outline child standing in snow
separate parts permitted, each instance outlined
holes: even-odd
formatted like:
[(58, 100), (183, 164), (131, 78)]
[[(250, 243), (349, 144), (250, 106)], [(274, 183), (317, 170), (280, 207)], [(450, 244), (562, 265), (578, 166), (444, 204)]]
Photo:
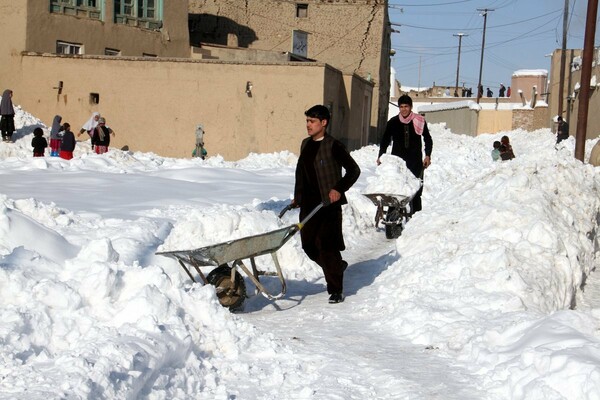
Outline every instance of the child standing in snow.
[(94, 129), (92, 137), (92, 147), (95, 147), (95, 152), (98, 154), (102, 154), (107, 153), (110, 142), (110, 136), (113, 135), (114, 136), (112, 129), (106, 126), (106, 122), (104, 117), (100, 117), (98, 120), (98, 126)]
[(60, 157), (64, 159), (69, 160), (73, 158), (73, 152), (76, 145), (76, 141), (75, 137), (73, 133), (70, 129), (70, 123), (63, 123), (63, 135), (61, 143)]
[(33, 130), (34, 137), (32, 140), (31, 144), (33, 148), (33, 157), (44, 157), (45, 148), (49, 147), (47, 141), (43, 136), (43, 130), (38, 127)]
[(62, 128), (61, 124), (62, 118), (60, 115), (55, 115), (52, 125), (50, 135), (50, 139), (51, 157), (58, 157), (60, 149), (61, 144), (62, 132)]
[(508, 136), (503, 136), (501, 139), (501, 143), (505, 148), (505, 149), (504, 153), (501, 149), (501, 156), (502, 160), (507, 160), (514, 159), (515, 157), (510, 141)]
[(495, 141), (493, 144), (493, 149), (491, 153), (491, 154), (493, 161), (496, 161), (500, 159), (500, 152), (501, 142), (499, 141)]

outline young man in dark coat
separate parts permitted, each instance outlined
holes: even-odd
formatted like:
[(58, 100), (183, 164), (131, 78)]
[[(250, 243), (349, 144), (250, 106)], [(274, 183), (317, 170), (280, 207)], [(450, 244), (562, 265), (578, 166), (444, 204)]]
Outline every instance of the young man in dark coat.
[[(431, 163), (431, 155), (433, 142), (424, 117), (418, 114), (412, 112), (412, 101), (411, 97), (407, 95), (403, 95), (398, 99), (399, 115), (392, 118), (388, 121), (385, 131), (380, 143), (380, 148), (377, 163), (379, 166), (381, 155), (385, 154), (390, 143), (393, 142), (391, 154), (401, 158), (406, 162), (406, 166), (413, 174), (416, 178), (423, 179), (423, 172)], [(411, 213), (421, 211), (422, 207), (421, 198), (422, 186), (413, 198), (411, 208)], [(425, 158), (423, 158), (423, 141), (425, 145)]]
[[(341, 258), (341, 251), (345, 249), (342, 231), (342, 205), (348, 203), (344, 193), (355, 183), (360, 174), (360, 168), (341, 142), (328, 135), (326, 131), (330, 120), (329, 110), (324, 105), (315, 105), (305, 112), (307, 132), (309, 137), (303, 140), (297, 166), (293, 205), (300, 207), (300, 217), (301, 221), (316, 207), (322, 202), (329, 205), (323, 207), (305, 224), (300, 232), (303, 249), (310, 259), (317, 263), (323, 269), (329, 295), (329, 303), (338, 303), (344, 301), (343, 288), (344, 271), (348, 264)], [(342, 177), (342, 167), (346, 172)]]
[(557, 121), (558, 122), (557, 129), (557, 144), (564, 140), (569, 138), (569, 125), (563, 120), (562, 116), (558, 116)]

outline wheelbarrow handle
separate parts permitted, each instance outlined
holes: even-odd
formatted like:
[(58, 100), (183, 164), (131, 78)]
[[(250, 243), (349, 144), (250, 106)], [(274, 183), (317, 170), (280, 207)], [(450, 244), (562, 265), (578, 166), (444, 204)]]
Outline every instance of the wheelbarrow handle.
[[(323, 201), (313, 209), (302, 221), (298, 224), (300, 228), (324, 206), (327, 206), (331, 203), (328, 201)], [(294, 203), (290, 203), (279, 213), (278, 218), (282, 218), (285, 213), (290, 210), (299, 207)]]
[(278, 218), (282, 218), (285, 213), (290, 210), (296, 207), (295, 206), (293, 203), (291, 203), (286, 206), (286, 207), (282, 209), (278, 216)]
[(318, 205), (297, 225), (299, 229), (303, 229), (302, 228), (307, 221), (311, 218), (322, 208), (329, 205), (331, 203), (328, 201), (323, 201)]

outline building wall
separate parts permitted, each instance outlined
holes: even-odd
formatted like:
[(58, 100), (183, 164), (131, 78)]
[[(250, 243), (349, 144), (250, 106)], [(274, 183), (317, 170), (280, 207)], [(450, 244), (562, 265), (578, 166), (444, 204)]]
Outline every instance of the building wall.
[(496, 133), (502, 131), (508, 131), (512, 129), (512, 110), (489, 110), (481, 109), (479, 113), (477, 129), (477, 135), (487, 133)]
[[(163, 57), (190, 57), (189, 32), (185, 22), (187, 18), (187, 2), (183, 1), (170, 2), (165, 6), (162, 21), (164, 26), (158, 30), (143, 29), (114, 22), (114, 2), (104, 0), (104, 19), (100, 20), (49, 12), (49, 0), (27, 0), (26, 45), (22, 50), (44, 53), (55, 53), (57, 40), (80, 44), (84, 45), (84, 54), (104, 55), (105, 47), (120, 50), (122, 56), (141, 56), (145, 53)], [(23, 0), (18, 5), (4, 6), (9, 10), (17, 10), (22, 9)]]
[(468, 107), (463, 108), (435, 111), (429, 111), (424, 114), (428, 123), (445, 123), (447, 128), (451, 130), (454, 133), (475, 136), (477, 131), (478, 117), (478, 113)]
[[(27, 4), (28, 0), (18, 0), (12, 1), (4, 0), (0, 0), (0, 63), (4, 62), (9, 56), (18, 54), (26, 48)], [(2, 74), (2, 70), (0, 67), (0, 81), (3, 86), (8, 86), (11, 78)], [(10, 37), (10, 41), (5, 39)]]
[(538, 129), (547, 128), (548, 107), (537, 107), (533, 109), (524, 108), (522, 109), (514, 109), (512, 115), (512, 129), (522, 129), (528, 131), (533, 131)]
[[(359, 78), (344, 78), (340, 72), (324, 64), (306, 63), (269, 64), (233, 63), (209, 60), (159, 59), (93, 56), (68, 56), (25, 54), (14, 61), (14, 68), (19, 70), (20, 79), (14, 81), (14, 102), (40, 118), (48, 125), (57, 113), (77, 131), (93, 112), (98, 111), (107, 118), (107, 124), (117, 133), (110, 146), (120, 148), (126, 146), (133, 151), (150, 151), (164, 156), (189, 157), (195, 145), (195, 127), (202, 123), (206, 132), (205, 141), (209, 155), (221, 154), (225, 159), (233, 160), (245, 157), (250, 153), (274, 152), (286, 150), (297, 152), (300, 140), (306, 136), (304, 111), (315, 104), (332, 104), (347, 109), (343, 115), (334, 111), (331, 134), (354, 146), (361, 128), (350, 123), (346, 94), (345, 81), (352, 82), (367, 93), (372, 86)], [(52, 87), (58, 81), (63, 81), (63, 91), (59, 94)], [(98, 93), (99, 104), (90, 104), (90, 93)], [(251, 93), (246, 93), (247, 81), (252, 83)], [(362, 95), (359, 90), (349, 97)]]
[[(570, 68), (571, 60), (575, 59), (580, 65), (582, 60), (578, 59), (582, 54), (582, 49), (568, 49), (566, 55), (566, 62), (563, 98), (563, 105), (562, 116), (566, 119), (569, 124), (569, 131), (571, 136), (576, 136), (579, 107), (579, 92), (576, 88), (582, 86), (581, 77), (581, 67)], [(553, 52), (552, 58), (551, 75), (551, 88), (549, 102), (549, 115), (545, 125), (556, 131), (555, 117), (561, 114), (558, 109), (558, 93), (560, 77), (560, 62), (562, 50), (558, 49)], [(586, 129), (586, 139), (592, 139), (600, 136), (600, 114), (596, 111), (600, 109), (600, 87), (596, 85), (591, 87), (588, 110)], [(600, 83), (600, 66), (597, 61), (592, 67), (592, 79), (596, 84)], [(598, 60), (598, 49), (595, 53), (596, 60)]]
[(547, 81), (547, 75), (541, 75), (538, 74), (534, 75), (513, 75), (511, 79), (511, 92), (510, 101), (518, 103), (522, 101), (518, 91), (522, 91), (527, 103), (531, 100), (533, 87), (536, 87), (536, 91), (538, 95), (538, 99), (546, 93)]
[[(190, 38), (192, 45), (199, 45), (203, 42), (238, 47), (284, 52), (290, 52), (292, 48), (292, 30), (308, 31), (308, 58), (328, 63), (348, 75), (354, 73), (374, 83), (371, 117), (370, 140), (375, 142), (383, 132), (387, 118), (387, 107), (389, 96), (390, 54), (391, 45), (387, 11), (387, 1), (379, 0), (328, 1), (320, 0), (305, 0), (301, 2), (278, 0), (263, 0), (255, 2), (249, 2), (245, 0), (189, 0), (190, 18)], [(296, 18), (297, 2), (308, 5), (307, 18)], [(376, 131), (379, 125), (381, 132)]]

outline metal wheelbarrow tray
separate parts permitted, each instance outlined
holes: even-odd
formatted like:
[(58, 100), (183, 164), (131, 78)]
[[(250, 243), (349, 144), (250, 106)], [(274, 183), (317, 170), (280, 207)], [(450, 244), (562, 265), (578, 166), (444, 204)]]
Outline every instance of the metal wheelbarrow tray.
[[(222, 305), (233, 310), (240, 309), (246, 297), (246, 291), (244, 279), (237, 270), (238, 266), (246, 274), (256, 287), (256, 291), (270, 300), (280, 299), (286, 292), (286, 283), (277, 256), (276, 252), (300, 230), (303, 226), (325, 204), (321, 203), (301, 222), (293, 225), (257, 235), (246, 237), (191, 250), (184, 250), (160, 252), (155, 253), (176, 259), (193, 282), (198, 282), (192, 272), (192, 266), (204, 284), (213, 284), (216, 288), (217, 296)], [(278, 294), (271, 294), (259, 280), (259, 275), (275, 275), (280, 279), (281, 289)], [(271, 254), (276, 269), (276, 273), (268, 273), (257, 270), (255, 258), (267, 254)], [(205, 276), (200, 267), (211, 266), (217, 267)], [(243, 263), (247, 258), (251, 261), (251, 270)], [(281, 217), (291, 206), (287, 206), (279, 215)]]

